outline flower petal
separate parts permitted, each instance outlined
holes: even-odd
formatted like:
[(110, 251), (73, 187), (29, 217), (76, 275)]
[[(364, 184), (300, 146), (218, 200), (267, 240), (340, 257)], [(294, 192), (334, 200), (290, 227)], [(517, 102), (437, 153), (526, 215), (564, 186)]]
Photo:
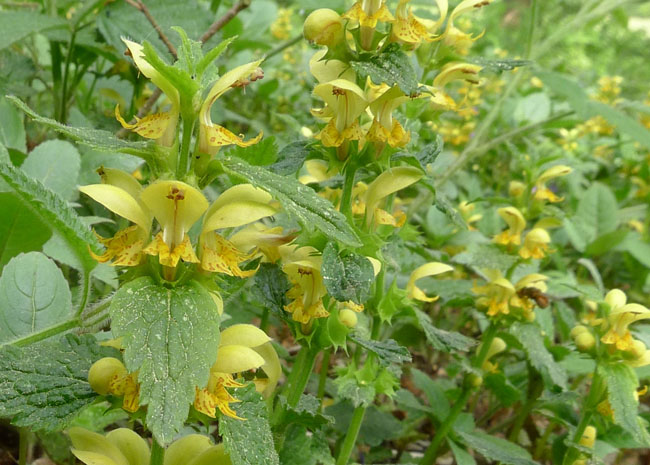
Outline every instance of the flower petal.
[(381, 200), (389, 195), (413, 184), (423, 177), (423, 172), (418, 168), (407, 166), (396, 167), (384, 172), (380, 175), (369, 185), (365, 195), (366, 209), (366, 218), (367, 224), (371, 224), (375, 209)]
[(72, 451), (78, 458), (88, 465), (129, 465), (129, 462), (119, 449), (104, 436), (79, 427), (73, 427), (68, 430), (68, 434), (74, 447)]
[(221, 332), (219, 346), (234, 345), (241, 345), (252, 348), (260, 346), (270, 341), (270, 337), (265, 332), (253, 325), (247, 324), (236, 324), (229, 327)]
[(129, 465), (149, 465), (150, 459), (150, 452), (148, 444), (142, 437), (132, 430), (127, 428), (119, 428), (106, 433), (106, 439), (117, 447), (127, 459)]
[(174, 441), (166, 450), (163, 465), (186, 465), (188, 462), (188, 458), (195, 457), (212, 446), (211, 440), (206, 436), (195, 434), (191, 434)]
[(149, 231), (151, 227), (151, 217), (149, 213), (144, 210), (137, 200), (133, 197), (125, 190), (118, 187), (107, 184), (95, 184), (80, 187), (79, 190), (118, 215), (131, 221), (139, 226), (145, 231)]
[(216, 361), (212, 368), (213, 371), (230, 374), (249, 371), (249, 370), (261, 367), (266, 362), (261, 356), (251, 348), (241, 345), (227, 345), (219, 347)]

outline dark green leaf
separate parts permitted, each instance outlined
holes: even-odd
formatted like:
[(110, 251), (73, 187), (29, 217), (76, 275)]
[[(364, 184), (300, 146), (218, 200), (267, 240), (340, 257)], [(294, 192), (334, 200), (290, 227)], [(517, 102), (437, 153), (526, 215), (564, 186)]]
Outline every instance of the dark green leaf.
[(511, 326), (510, 332), (523, 346), (528, 358), (531, 363), (543, 376), (554, 384), (566, 389), (568, 380), (566, 372), (561, 366), (557, 364), (545, 345), (541, 330), (537, 325), (530, 323), (516, 323)]
[(492, 436), (481, 431), (477, 431), (471, 432), (458, 432), (464, 443), (489, 460), (510, 465), (539, 465), (538, 462), (533, 461), (529, 453), (521, 447), (504, 439)]
[(411, 370), (414, 384), (417, 388), (423, 391), (428, 401), (433, 414), (438, 421), (442, 421), (448, 416), (451, 406), (443, 390), (438, 383), (434, 381), (433, 377), (417, 369), (413, 368)]
[(454, 256), (453, 261), (456, 263), (468, 266), (478, 270), (483, 269), (496, 269), (504, 272), (508, 270), (511, 266), (517, 262), (518, 257), (503, 252), (496, 244), (486, 243), (473, 243), (468, 246), (466, 251)]
[(459, 351), (467, 351), (476, 344), (475, 341), (459, 333), (451, 331), (446, 331), (435, 327), (432, 323), (430, 317), (419, 309), (415, 309), (415, 313), (428, 341), (435, 348), (446, 352)]
[(252, 291), (257, 300), (266, 308), (271, 310), (282, 318), (286, 318), (288, 314), (283, 307), (288, 304), (286, 293), (291, 287), (286, 275), (277, 264), (267, 263), (261, 263), (259, 268), (254, 277), (254, 286), (252, 286)]
[(97, 360), (106, 356), (116, 356), (116, 350), (100, 346), (95, 338), (89, 335), (81, 336), (67, 335), (57, 341), (46, 341), (22, 348), (7, 346), (0, 349), (0, 417), (11, 418), (14, 424), (35, 430), (52, 431), (64, 429), (81, 409), (94, 401), (97, 395), (90, 387), (87, 379), (90, 366)]
[(58, 27), (65, 27), (67, 23), (63, 18), (59, 18), (55, 16), (44, 15), (31, 11), (2, 11), (0, 14), (0, 49), (4, 49), (13, 43), (27, 37), (31, 34), (37, 32)]
[(28, 177), (19, 169), (9, 164), (0, 162), (0, 177), (15, 190), (17, 196), (23, 201), (25, 206), (30, 209), (46, 224), (54, 231), (58, 233), (73, 253), (77, 261), (77, 267), (88, 272), (95, 267), (96, 263), (88, 253), (88, 245), (97, 252), (100, 246), (96, 238), (71, 207), (59, 196), (45, 187), (39, 182)]
[(284, 445), (280, 453), (280, 463), (283, 465), (334, 465), (335, 461), (331, 454), (327, 440), (323, 432), (319, 430), (315, 431), (308, 431), (305, 427), (298, 425), (293, 425), (288, 428), (286, 434), (287, 440), (285, 440)]
[(388, 46), (378, 55), (371, 55), (367, 61), (351, 61), (350, 64), (354, 70), (358, 73), (359, 77), (365, 81), (366, 77), (370, 77), (374, 84), (378, 85), (384, 83), (391, 87), (397, 85), (407, 96), (417, 94), (419, 85), (417, 76), (412, 66), (408, 56), (401, 50), (401, 46), (397, 43), (393, 43)]
[(515, 59), (503, 59), (499, 60), (489, 59), (482, 57), (475, 57), (468, 60), (471, 63), (477, 64), (481, 66), (485, 69), (495, 72), (510, 71), (517, 68), (526, 66), (530, 66), (533, 62), (529, 60)]
[(69, 316), (72, 310), (71, 294), (67, 282), (62, 273), (53, 261), (40, 252), (31, 252), (26, 254), (21, 254), (11, 260), (3, 270), (0, 279), (0, 344), (8, 342), (15, 339), (46, 328), (64, 320)]
[(469, 453), (459, 446), (452, 441), (447, 441), (450, 447), (454, 456), (457, 465), (476, 465), (476, 461), (474, 459)]
[(278, 159), (270, 168), (272, 171), (282, 175), (288, 175), (296, 173), (300, 168), (310, 153), (310, 141), (295, 141), (278, 150)]
[(222, 436), (225, 447), (229, 454), (233, 465), (274, 465), (279, 464), (279, 458), (275, 450), (273, 439), (267, 417), (266, 403), (256, 391), (252, 383), (245, 388), (233, 390), (234, 397), (242, 401), (234, 405), (234, 409), (239, 417), (246, 419), (244, 421), (224, 416), (219, 419), (219, 431)]
[(286, 425), (292, 424), (296, 424), (313, 429), (332, 422), (332, 418), (319, 412), (321, 403), (319, 399), (309, 394), (303, 394), (295, 407), (290, 407), (287, 402), (286, 397), (282, 395), (278, 396), (280, 404), (285, 412), (282, 418), (282, 423)]
[(389, 339), (385, 341), (366, 340), (357, 335), (354, 334), (349, 336), (350, 339), (371, 352), (377, 355), (381, 365), (386, 366), (393, 364), (400, 364), (411, 361), (411, 356), (407, 348), (399, 345), (396, 341)]
[(428, 144), (421, 150), (415, 154), (411, 154), (404, 152), (400, 152), (393, 155), (393, 160), (398, 160), (402, 159), (413, 166), (426, 170), (427, 166), (435, 161), (442, 151), (444, 146), (444, 142), (441, 136), (437, 135), (436, 139), (433, 143)]
[(278, 156), (278, 148), (275, 142), (275, 138), (272, 136), (263, 139), (258, 143), (246, 148), (240, 147), (236, 147), (227, 152), (227, 156), (234, 156), (243, 160), (252, 165), (259, 166), (269, 165), (275, 162)]
[(148, 427), (160, 443), (168, 445), (182, 427), (195, 396), (195, 387), (205, 387), (208, 381), (209, 371), (216, 359), (219, 337), (219, 316), (214, 301), (202, 286), (194, 282), (168, 289), (157, 284), (149, 277), (142, 277), (122, 286), (111, 301), (112, 330), (115, 337), (123, 337), (125, 365), (130, 372), (139, 370), (138, 379), (140, 386), (140, 403), (148, 405), (146, 421)]
[(330, 242), (323, 251), (321, 271), (324, 284), (329, 294), (335, 299), (341, 302), (352, 301), (357, 304), (362, 304), (367, 300), (370, 294), (370, 289), (374, 281), (374, 273), (372, 264), (366, 257), (353, 253), (348, 253), (343, 256), (337, 252), (335, 244)]
[(241, 160), (229, 158), (225, 158), (222, 162), (226, 173), (243, 179), (252, 184), (265, 190), (278, 200), (285, 211), (296, 218), (306, 229), (316, 228), (332, 239), (338, 240), (347, 245), (358, 246), (362, 245), (358, 237), (347, 221), (344, 215), (334, 209), (330, 202), (320, 197), (310, 188), (301, 184), (297, 180), (278, 175), (260, 167), (253, 166)]

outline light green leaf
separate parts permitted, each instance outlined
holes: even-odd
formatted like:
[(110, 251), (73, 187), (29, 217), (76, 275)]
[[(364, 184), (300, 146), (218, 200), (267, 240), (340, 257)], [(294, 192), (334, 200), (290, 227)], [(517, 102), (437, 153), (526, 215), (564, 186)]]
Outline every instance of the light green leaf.
[(13, 193), (0, 193), (0, 228), (0, 268), (6, 265), (11, 258), (23, 252), (27, 252), (35, 250), (40, 250), (43, 245), (51, 235), (50, 229), (29, 209), (24, 208), (23, 202)]
[(402, 364), (405, 362), (410, 362), (412, 358), (410, 353), (406, 347), (401, 346), (395, 341), (391, 339), (384, 341), (368, 340), (364, 339), (354, 333), (348, 337), (362, 347), (375, 354), (378, 356), (378, 360), (381, 365), (386, 366), (393, 364)]
[(451, 406), (443, 390), (433, 378), (425, 373), (415, 368), (411, 368), (411, 372), (415, 386), (419, 389), (423, 391), (428, 401), (433, 414), (439, 421), (443, 421), (448, 416)]
[(48, 225), (52, 231), (58, 233), (75, 256), (77, 262), (75, 267), (90, 272), (97, 264), (88, 253), (89, 245), (93, 250), (98, 251), (100, 246), (96, 238), (72, 208), (58, 195), (45, 187), (39, 182), (28, 177), (19, 169), (7, 163), (0, 162), (0, 177), (15, 190), (16, 194), (23, 202), (26, 208), (28, 208), (40, 218), (42, 222)]
[(280, 463), (283, 465), (334, 465), (335, 461), (331, 454), (329, 446), (325, 436), (321, 430), (308, 432), (305, 427), (298, 425), (292, 425), (287, 429), (286, 436), (290, 440), (285, 440), (284, 445), (280, 453)]
[(510, 332), (522, 345), (531, 364), (543, 375), (544, 379), (548, 379), (552, 383), (566, 389), (568, 380), (566, 372), (560, 365), (556, 363), (553, 357), (544, 344), (544, 340), (540, 329), (537, 325), (529, 323), (516, 323), (511, 326)]
[(614, 422), (619, 425), (631, 434), (635, 440), (641, 444), (646, 446), (650, 445), (650, 438), (647, 431), (641, 425), (638, 416), (638, 401), (635, 396), (636, 391), (639, 383), (636, 375), (633, 369), (622, 363), (606, 363), (598, 365), (598, 371), (604, 380), (607, 386), (607, 393), (609, 402), (613, 411)]
[(637, 238), (633, 238), (624, 242), (625, 250), (637, 260), (646, 267), (650, 268), (650, 245)]
[(245, 388), (233, 390), (233, 396), (242, 401), (233, 406), (238, 416), (245, 419), (244, 421), (224, 416), (219, 419), (219, 430), (233, 465), (279, 465), (279, 458), (276, 452), (270, 427), (268, 422), (266, 404), (260, 395), (256, 391), (252, 383)]
[(210, 367), (215, 363), (219, 338), (219, 317), (216, 306), (209, 294), (201, 285), (193, 281), (170, 289), (157, 284), (151, 277), (142, 277), (123, 285), (114, 296), (111, 303), (112, 330), (115, 337), (123, 337), (125, 365), (129, 371), (139, 371), (138, 380), (141, 386), (140, 403), (148, 405), (146, 420), (147, 426), (161, 444), (169, 444), (182, 427), (195, 396), (195, 387), (203, 388), (207, 384)]
[(496, 244), (488, 243), (471, 243), (464, 252), (454, 256), (453, 261), (456, 263), (466, 265), (478, 270), (485, 269), (496, 269), (505, 272), (518, 260), (518, 257), (506, 253), (500, 250)]
[[(5, 98), (1, 96), (0, 101), (0, 143), (7, 148), (15, 149), (21, 152), (26, 152), (26, 135), (23, 122), (23, 118), (19, 111)], [(7, 13), (0, 13), (0, 24), (2, 21), (3, 15)], [(0, 33), (0, 43), (1, 41), (2, 33)]]
[(566, 76), (555, 72), (538, 72), (537, 75), (543, 82), (547, 86), (554, 92), (567, 99), (571, 106), (582, 119), (587, 119), (591, 116), (589, 107), (590, 100), (583, 87), (573, 80)]
[(378, 55), (373, 55), (366, 61), (352, 61), (350, 64), (364, 82), (366, 77), (370, 77), (374, 84), (378, 85), (384, 83), (391, 87), (395, 85), (399, 86), (403, 93), (407, 95), (416, 94), (419, 86), (417, 76), (411, 64), (409, 57), (401, 50), (401, 45), (394, 43), (388, 46)]
[(0, 418), (10, 418), (15, 425), (41, 431), (52, 431), (64, 429), (81, 409), (93, 402), (97, 396), (91, 388), (87, 380), (89, 367), (97, 360), (106, 356), (119, 356), (116, 350), (100, 346), (95, 338), (89, 335), (81, 336), (67, 335), (57, 341), (46, 341), (25, 347), (4, 346), (0, 351)]
[(476, 461), (469, 453), (459, 446), (449, 439), (448, 443), (451, 449), (455, 459), (457, 465), (476, 465)]
[(282, 209), (294, 217), (307, 229), (316, 228), (330, 238), (351, 246), (362, 246), (361, 242), (357, 235), (348, 223), (344, 215), (334, 209), (333, 205), (325, 199), (318, 196), (314, 190), (301, 184), (297, 180), (279, 175), (260, 167), (250, 165), (242, 160), (231, 158), (226, 158), (222, 160), (223, 167), (226, 173), (240, 178), (267, 191), (280, 202)]
[(477, 430), (472, 432), (458, 432), (458, 434), (466, 445), (489, 460), (510, 465), (539, 465), (538, 462), (533, 461), (529, 453), (521, 447), (504, 439), (492, 436), (481, 431)]
[(600, 102), (590, 102), (590, 107), (594, 113), (601, 115), (611, 124), (616, 126), (617, 131), (628, 136), (645, 147), (650, 149), (650, 131), (634, 119), (626, 115), (620, 111), (610, 106)]
[(516, 122), (520, 124), (527, 123), (538, 123), (548, 118), (551, 110), (551, 102), (548, 96), (543, 92), (535, 92), (537, 93), (530, 94), (520, 99), (515, 108), (513, 116)]
[(37, 32), (58, 27), (63, 27), (67, 24), (64, 19), (53, 16), (48, 16), (32, 12), (22, 11), (2, 11), (0, 14), (0, 49), (4, 49), (13, 43), (27, 37), (31, 34)]
[(362, 304), (370, 297), (370, 289), (374, 281), (374, 273), (372, 264), (366, 257), (353, 253), (342, 255), (338, 253), (334, 244), (330, 242), (323, 251), (321, 272), (324, 284), (329, 294), (335, 299), (341, 302), (352, 301), (357, 304)]
[(577, 215), (582, 221), (590, 235), (588, 242), (592, 241), (598, 237), (613, 231), (618, 227), (619, 221), (617, 217), (618, 208), (616, 199), (610, 188), (603, 184), (599, 183), (593, 183), (589, 189), (584, 194), (578, 205)]
[(446, 352), (459, 351), (467, 351), (476, 344), (475, 341), (459, 333), (451, 331), (446, 331), (435, 327), (432, 323), (430, 317), (419, 309), (415, 309), (415, 313), (429, 343), (435, 348)]
[(77, 180), (80, 172), (80, 155), (76, 148), (67, 141), (51, 140), (42, 143), (31, 151), (21, 166), (22, 170), (29, 176), (40, 181), (45, 186), (65, 199), (69, 200), (76, 195)]
[(31, 252), (26, 254), (21, 254), (11, 260), (3, 270), (0, 279), (0, 343), (4, 343), (51, 326), (65, 319), (71, 312), (72, 308), (71, 295), (67, 282), (55, 263), (40, 252)]

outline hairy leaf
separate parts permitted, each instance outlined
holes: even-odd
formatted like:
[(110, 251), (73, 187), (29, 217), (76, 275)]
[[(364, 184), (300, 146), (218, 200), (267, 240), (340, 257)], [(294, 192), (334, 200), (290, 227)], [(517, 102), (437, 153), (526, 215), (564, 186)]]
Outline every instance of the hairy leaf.
[(446, 352), (457, 351), (466, 351), (475, 345), (475, 341), (457, 332), (443, 330), (435, 327), (431, 321), (431, 318), (425, 313), (418, 309), (415, 309), (415, 313), (428, 341), (438, 350), (442, 350)]
[(538, 462), (533, 461), (529, 453), (521, 447), (504, 439), (493, 436), (477, 430), (473, 432), (458, 432), (464, 443), (489, 460), (510, 465), (539, 465)]
[(401, 46), (397, 43), (393, 43), (388, 46), (378, 55), (373, 55), (366, 61), (351, 61), (350, 64), (353, 68), (364, 81), (366, 77), (370, 77), (374, 84), (378, 85), (384, 83), (391, 87), (397, 85), (407, 95), (412, 95), (417, 93), (419, 86), (417, 76), (407, 55), (401, 50)]
[(566, 371), (556, 362), (551, 354), (545, 346), (541, 330), (537, 325), (529, 323), (516, 323), (511, 326), (510, 332), (522, 345), (532, 366), (542, 374), (544, 378), (549, 380), (554, 384), (566, 389), (567, 388), (568, 378)]
[(353, 253), (349, 253), (343, 256), (338, 253), (334, 244), (330, 242), (323, 251), (321, 272), (323, 277), (324, 284), (329, 294), (335, 299), (341, 302), (352, 301), (357, 304), (361, 304), (367, 300), (370, 294), (370, 290), (374, 280), (374, 272), (372, 264), (366, 257)]
[(366, 349), (376, 354), (381, 365), (386, 366), (393, 364), (400, 364), (411, 361), (411, 357), (410, 353), (406, 347), (401, 346), (395, 341), (391, 339), (384, 341), (367, 340), (353, 334), (349, 336), (350, 339)]

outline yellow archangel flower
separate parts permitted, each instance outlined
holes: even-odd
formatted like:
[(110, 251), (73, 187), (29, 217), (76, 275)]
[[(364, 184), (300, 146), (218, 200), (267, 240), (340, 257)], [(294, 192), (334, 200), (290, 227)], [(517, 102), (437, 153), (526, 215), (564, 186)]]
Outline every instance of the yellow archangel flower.
[(474, 203), (470, 203), (467, 201), (463, 201), (459, 204), (458, 209), (467, 225), (469, 230), (475, 230), (471, 223), (476, 223), (482, 219), (483, 215), (479, 213), (474, 213), (475, 207), (476, 207)]
[[(483, 363), (482, 368), (485, 372), (494, 373), (498, 371), (498, 364), (491, 362), (490, 359), (491, 358), (506, 350), (507, 346), (504, 340), (498, 337), (493, 338), (489, 347), (486, 354), (485, 359)], [(477, 353), (480, 353), (483, 346), (481, 343), (477, 348)]]
[(123, 396), (123, 407), (126, 411), (135, 412), (139, 409), (139, 399), (140, 387), (137, 381), (137, 372), (132, 373), (128, 373), (123, 363), (118, 359), (111, 357), (104, 357), (93, 364), (89, 371), (88, 380), (91, 387), (94, 391), (101, 395), (106, 395)]
[(311, 74), (314, 76), (319, 83), (326, 83), (338, 79), (343, 79), (352, 82), (356, 81), (356, 74), (349, 64), (348, 64), (336, 59), (324, 59), (327, 52), (326, 48), (316, 52), (310, 60), (309, 65)]
[(407, 5), (411, 0), (399, 0), (392, 26), (391, 34), (393, 38), (407, 44), (415, 46), (424, 41), (431, 41), (436, 37), (430, 33), (428, 24), (413, 14), (411, 7)]
[(150, 115), (140, 119), (136, 118), (137, 122), (133, 125), (126, 122), (120, 114), (119, 105), (115, 108), (115, 116), (124, 128), (132, 130), (143, 137), (151, 139), (156, 139), (160, 145), (167, 146), (171, 146), (174, 141), (180, 110), (180, 99), (178, 91), (173, 85), (148, 63), (145, 58), (142, 45), (123, 38), (122, 39), (127, 46), (128, 50), (136, 66), (140, 72), (148, 78), (159, 88), (163, 91), (171, 103), (171, 109), (167, 112)]
[(510, 281), (502, 277), (500, 272), (493, 270), (488, 270), (486, 274), (489, 280), (488, 283), (482, 286), (474, 286), (472, 290), (476, 294), (480, 296), (477, 300), (477, 305), (481, 307), (487, 307), (487, 316), (496, 316), (500, 314), (510, 314), (510, 299), (515, 295), (516, 290)]
[(628, 328), (629, 325), (637, 321), (646, 319), (650, 319), (650, 310), (643, 305), (632, 303), (627, 303), (627, 296), (620, 289), (613, 289), (606, 294), (605, 301), (609, 304), (610, 310), (608, 316), (602, 323), (602, 328), (607, 330), (600, 340), (604, 343), (610, 345), (621, 351), (629, 352), (635, 359), (631, 363), (638, 362), (645, 364), (650, 363), (650, 353), (646, 348), (643, 342), (633, 339), (632, 335)]
[(255, 273), (255, 270), (243, 271), (239, 268), (240, 263), (253, 257), (256, 253), (249, 254), (241, 252), (237, 246), (217, 233), (216, 230), (228, 228), (235, 228), (246, 225), (275, 214), (278, 210), (272, 203), (272, 196), (264, 191), (249, 184), (240, 184), (226, 190), (217, 198), (206, 212), (199, 240), (200, 245), (199, 249), (201, 268), (206, 271), (224, 273), (232, 276), (247, 277)]
[(423, 86), (428, 90), (431, 95), (429, 99), (433, 107), (440, 110), (448, 110), (456, 108), (456, 101), (443, 90), (447, 85), (453, 81), (462, 80), (472, 84), (479, 84), (479, 79), (478, 74), (483, 67), (474, 64), (453, 62), (447, 64), (440, 70), (439, 74), (435, 77), (431, 86)]
[(395, 19), (385, 4), (384, 0), (358, 0), (342, 17), (350, 20), (360, 25), (360, 33), (361, 45), (364, 49), (369, 50), (372, 44), (375, 29), (378, 22), (391, 22)]
[(520, 211), (514, 207), (505, 207), (497, 210), (498, 214), (506, 223), (508, 225), (508, 229), (494, 237), (494, 242), (504, 245), (512, 244), (519, 245), (521, 242), (521, 235), (526, 226), (526, 222)]
[(374, 116), (373, 120), (367, 135), (368, 140), (381, 143), (387, 143), (392, 147), (396, 148), (405, 146), (410, 140), (410, 135), (392, 115), (394, 109), (410, 99), (401, 90), (398, 86), (390, 87), (384, 84), (375, 87), (368, 78), (368, 85), (373, 89), (376, 96), (371, 102), (369, 106), (370, 110)]
[(322, 99), (327, 105), (322, 109), (312, 110), (313, 115), (329, 122), (317, 136), (326, 147), (340, 147), (345, 141), (362, 139), (363, 134), (359, 125), (358, 119), (368, 104), (364, 92), (356, 83), (340, 78), (319, 84), (315, 87), (313, 93)]
[(521, 278), (515, 285), (516, 294), (510, 298), (510, 305), (522, 310), (523, 316), (527, 321), (532, 321), (536, 318), (533, 312), (535, 305), (544, 306), (545, 302), (540, 299), (548, 299), (542, 294), (548, 290), (545, 281), (549, 280), (547, 276), (537, 273), (532, 273)]
[(234, 381), (234, 374), (262, 368), (267, 377), (263, 379), (255, 379), (256, 389), (267, 397), (273, 392), (281, 374), (281, 366), (277, 355), (269, 337), (261, 330), (253, 325), (245, 324), (238, 324), (230, 327), (221, 332), (220, 342), (216, 361), (211, 369), (209, 382), (207, 387), (203, 389), (196, 388), (196, 392), (194, 404), (195, 409), (211, 417), (215, 417), (217, 408), (222, 414), (235, 418), (240, 419), (228, 404), (238, 402), (227, 390), (228, 387), (240, 387), (244, 385)]
[[(73, 427), (67, 431), (73, 446), (71, 451), (79, 460), (87, 465), (149, 465), (151, 454), (148, 443), (139, 435), (129, 428), (118, 428), (103, 435), (78, 427)], [(216, 445), (212, 444), (209, 437), (196, 434), (191, 434), (173, 442), (165, 451), (164, 465), (230, 465), (231, 461), (222, 444)]]
[[(469, 11), (473, 11), (490, 4), (492, 0), (463, 0), (457, 5), (449, 16), (446, 28), (443, 34), (445, 44), (456, 49), (460, 55), (466, 55), (473, 42), (483, 35), (482, 33), (475, 37), (470, 34), (463, 32), (454, 25), (454, 21), (461, 15)], [(437, 24), (437, 26), (441, 25), (448, 9), (448, 4), (447, 0), (435, 0), (441, 12), (441, 18)]]
[(326, 291), (321, 273), (322, 258), (319, 252), (312, 247), (298, 247), (293, 244), (280, 247), (283, 264), (282, 268), (293, 287), (287, 293), (287, 297), (293, 300), (283, 308), (292, 315), (293, 320), (299, 322), (304, 325), (308, 325), (313, 319), (326, 317), (330, 315), (324, 307), (322, 299), (325, 295)]
[(247, 147), (257, 143), (263, 136), (262, 131), (254, 138), (246, 142), (243, 140), (243, 136), (238, 136), (221, 126), (214, 124), (211, 119), (211, 108), (215, 101), (230, 89), (261, 78), (263, 74), (259, 66), (262, 60), (258, 60), (235, 68), (229, 71), (219, 78), (213, 86), (201, 106), (199, 114), (199, 148), (200, 152), (208, 154), (215, 154), (221, 146), (234, 144), (241, 147)]
[(367, 225), (373, 224), (373, 220), (378, 224), (390, 224), (396, 226), (401, 226), (400, 222), (386, 211), (379, 208), (380, 202), (388, 196), (415, 183), (422, 178), (423, 174), (421, 170), (410, 166), (398, 166), (385, 171), (369, 184), (365, 194), (366, 216), (366, 221)]
[(529, 231), (524, 238), (524, 245), (519, 251), (520, 256), (525, 259), (531, 258), (540, 259), (545, 257), (548, 252), (548, 245), (551, 241), (549, 233), (543, 228), (536, 227)]
[(252, 223), (231, 236), (229, 240), (240, 250), (246, 253), (252, 253), (252, 258), (262, 256), (264, 261), (275, 263), (280, 259), (280, 246), (288, 244), (295, 239), (296, 233), (285, 233), (282, 227), (268, 227), (260, 223)]
[(416, 284), (417, 281), (425, 277), (438, 275), (446, 272), (453, 271), (453, 267), (449, 266), (449, 265), (437, 262), (431, 262), (420, 266), (414, 270), (411, 274), (406, 288), (408, 297), (419, 301), (430, 302), (436, 301), (439, 297), (438, 296), (428, 297)]
[(548, 188), (546, 186), (547, 182), (555, 178), (565, 176), (571, 173), (573, 171), (570, 167), (563, 165), (557, 165), (548, 169), (541, 174), (535, 182), (535, 187), (534, 198), (537, 200), (546, 200), (552, 203), (560, 202), (564, 198), (559, 197)]

